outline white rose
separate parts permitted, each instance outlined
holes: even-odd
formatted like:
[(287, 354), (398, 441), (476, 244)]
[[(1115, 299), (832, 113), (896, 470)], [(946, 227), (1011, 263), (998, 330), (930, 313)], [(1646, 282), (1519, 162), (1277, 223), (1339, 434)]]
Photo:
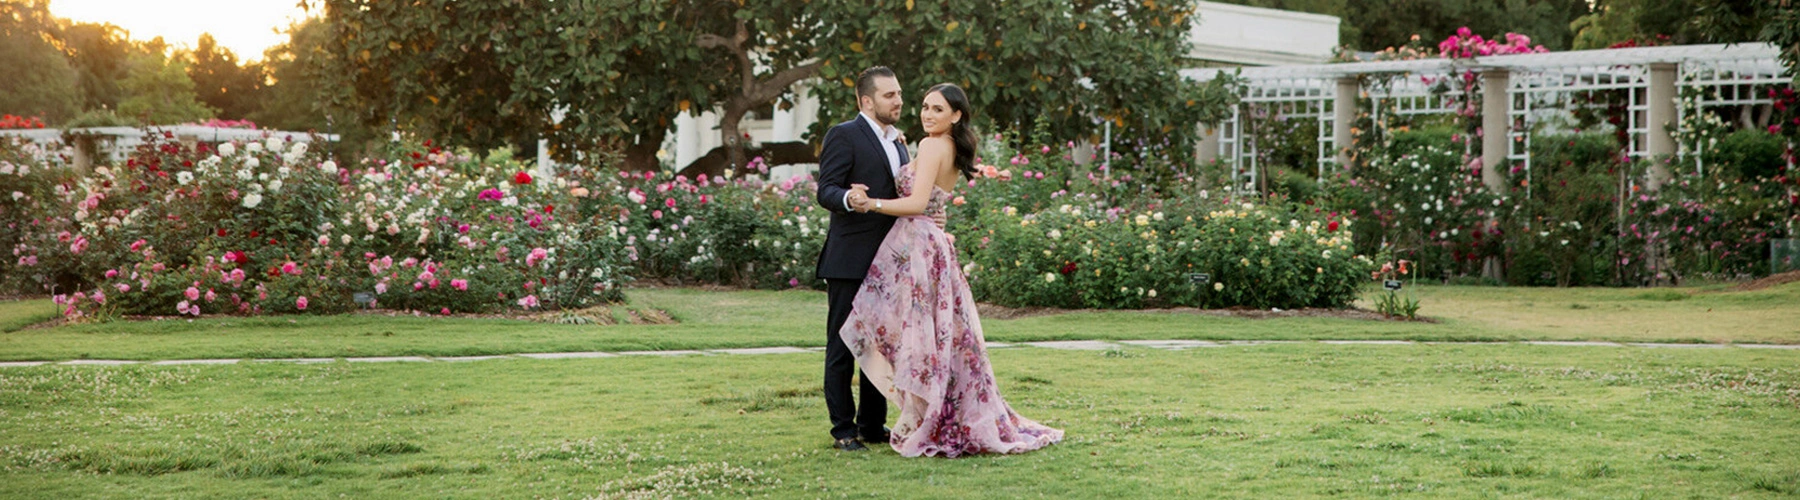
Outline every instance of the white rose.
[(328, 174), (335, 175), (339, 172), (338, 167), (335, 161), (327, 160), (321, 164), (320, 168)]
[(187, 171), (178, 172), (177, 177), (178, 184), (183, 185), (187, 185), (193, 180), (193, 176), (191, 172)]
[(266, 149), (272, 152), (278, 153), (282, 151), (284, 147), (284, 143), (280, 138), (271, 137), (266, 140)]
[(232, 156), (236, 151), (236, 147), (231, 143), (223, 143), (218, 146), (217, 150), (221, 156)]
[(261, 143), (252, 141), (246, 144), (245, 150), (247, 154), (251, 154), (260, 152), (263, 150), (263, 146)]
[(245, 196), (242, 200), (242, 206), (249, 208), (254, 208), (258, 206), (262, 200), (262, 195), (253, 192)]
[(279, 192), (282, 188), (283, 184), (282, 180), (277, 179), (269, 183), (269, 190), (275, 192)]

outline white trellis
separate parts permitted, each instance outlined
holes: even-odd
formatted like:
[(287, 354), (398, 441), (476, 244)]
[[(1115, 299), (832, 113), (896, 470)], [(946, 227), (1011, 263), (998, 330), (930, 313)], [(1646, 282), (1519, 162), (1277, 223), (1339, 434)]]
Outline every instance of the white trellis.
[[(1661, 125), (1683, 123), (1675, 100), (1677, 84), (1704, 89), (1698, 108), (1766, 104), (1770, 100), (1751, 91), (1755, 86), (1789, 81), (1772, 44), (1755, 44), (1669, 46), (1496, 56), (1465, 60), (1434, 59), (1233, 69), (1244, 82), (1242, 102), (1227, 123), (1219, 125), (1218, 157), (1230, 165), (1234, 186), (1256, 181), (1256, 144), (1242, 125), (1245, 106), (1269, 107), (1291, 119), (1313, 118), (1318, 124), (1321, 179), (1326, 165), (1337, 163), (1337, 139), (1350, 137), (1348, 123), (1337, 123), (1336, 109), (1356, 105), (1357, 94), (1343, 95), (1344, 83), (1363, 76), (1387, 78), (1386, 84), (1363, 90), (1376, 105), (1372, 113), (1380, 113), (1384, 101), (1393, 100), (1395, 114), (1410, 115), (1454, 113), (1452, 95), (1434, 93), (1423, 78), (1462, 77), (1463, 71), (1474, 71), (1488, 85), (1504, 82), (1501, 102), (1483, 104), (1482, 115), (1503, 117), (1487, 124), (1503, 124), (1505, 131), (1485, 131), (1481, 154), (1488, 169), (1516, 161), (1530, 177), (1530, 132), (1548, 117), (1587, 105), (1578, 98), (1597, 92), (1623, 90), (1627, 97), (1624, 129), (1628, 137), (1626, 153), (1635, 159), (1676, 153), (1672, 134)], [(1224, 69), (1189, 69), (1183, 75), (1193, 80), (1209, 80)]]

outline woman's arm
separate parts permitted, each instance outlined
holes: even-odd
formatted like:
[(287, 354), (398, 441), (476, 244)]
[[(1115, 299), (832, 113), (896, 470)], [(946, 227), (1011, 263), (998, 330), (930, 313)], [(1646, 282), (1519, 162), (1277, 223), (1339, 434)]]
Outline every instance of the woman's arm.
[(919, 156), (914, 159), (913, 185), (909, 196), (900, 199), (878, 200), (880, 207), (873, 210), (879, 213), (899, 217), (923, 214), (929, 202), (933, 187), (944, 166), (953, 160), (954, 147), (948, 139), (940, 138), (927, 138), (920, 143)]

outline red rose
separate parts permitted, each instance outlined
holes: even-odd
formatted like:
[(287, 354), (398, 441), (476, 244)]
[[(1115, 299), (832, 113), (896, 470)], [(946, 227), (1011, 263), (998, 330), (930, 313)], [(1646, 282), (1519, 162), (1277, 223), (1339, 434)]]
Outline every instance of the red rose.
[(1334, 232), (1339, 229), (1340, 225), (1339, 221), (1333, 220), (1328, 223), (1327, 226), (1328, 232)]
[(227, 236), (228, 232), (226, 229), (220, 228), (221, 229), (217, 229), (216, 233), (218, 237), (223, 237)]
[(521, 171), (516, 174), (513, 178), (513, 182), (520, 185), (531, 184), (534, 180), (527, 172)]
[(555, 208), (554, 205), (546, 205), (543, 209), (543, 213), (549, 214), (553, 213)]
[(1064, 266), (1060, 269), (1061, 274), (1066, 275), (1072, 274), (1076, 271), (1078, 267), (1076, 263), (1072, 262), (1066, 262)]

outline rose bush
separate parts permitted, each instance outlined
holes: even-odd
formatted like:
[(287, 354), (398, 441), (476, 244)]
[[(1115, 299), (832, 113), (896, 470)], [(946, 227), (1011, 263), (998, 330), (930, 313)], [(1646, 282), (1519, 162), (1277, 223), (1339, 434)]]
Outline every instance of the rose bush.
[(82, 176), (52, 165), (45, 169), (63, 177), (42, 195), (27, 195), (19, 200), (41, 200), (18, 210), (33, 221), (14, 234), (15, 266), (34, 262), (30, 282), (53, 294), (68, 316), (247, 314), (278, 312), (341, 312), (357, 306), (357, 294), (367, 294), (373, 305), (441, 313), (483, 311), (505, 308), (573, 307), (622, 298), (621, 283), (629, 278), (619, 230), (611, 222), (574, 211), (557, 212), (555, 206), (576, 206), (575, 191), (589, 175), (578, 170), (554, 182), (533, 182), (516, 164), (482, 165), (475, 159), (426, 144), (398, 146), (381, 156), (341, 166), (310, 151), (306, 142), (265, 141), (188, 146), (162, 135), (152, 137), (123, 165), (96, 168)]

